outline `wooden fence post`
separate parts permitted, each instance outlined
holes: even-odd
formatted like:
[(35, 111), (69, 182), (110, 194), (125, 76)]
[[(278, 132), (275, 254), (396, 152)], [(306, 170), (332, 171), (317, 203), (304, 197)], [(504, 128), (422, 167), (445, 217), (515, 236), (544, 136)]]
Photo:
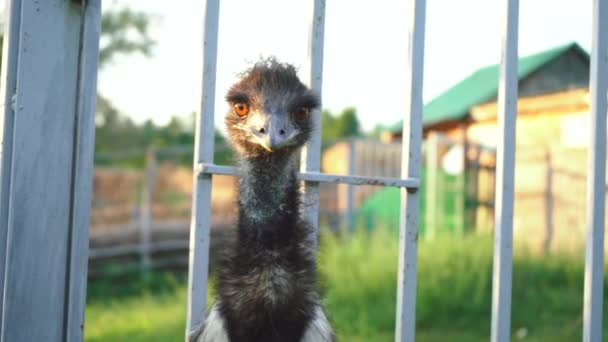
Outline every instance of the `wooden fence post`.
[(458, 179), (457, 194), (455, 204), (455, 221), (454, 231), (458, 234), (463, 234), (466, 228), (467, 208), (466, 204), (468, 195), (467, 175), (469, 167), (468, 154), (470, 145), (468, 140), (467, 131), (467, 124), (465, 123), (460, 126), (461, 133), (460, 140), (463, 154), (462, 157), (462, 174)]
[(101, 9), (100, 0), (76, 1), (34, 1), (12, 0), (8, 2), (8, 23), (5, 35), (2, 77), (1, 83), (5, 106), (1, 112), (2, 118), (0, 170), (0, 266), (0, 290), (3, 294), (0, 304), (0, 341), (83, 341), (84, 312), (88, 255), (88, 232), (90, 217), (94, 140), (94, 119)]
[(446, 172), (444, 172), (441, 160), (441, 156), (445, 155), (446, 151), (449, 150), (451, 142), (444, 136), (440, 134), (437, 134), (438, 154), (437, 168), (436, 189), (442, 189), (442, 191), (435, 191), (436, 201), (435, 205), (437, 211), (434, 220), (438, 230), (446, 229), (448, 227), (448, 223), (446, 219), (446, 209), (447, 195), (448, 191), (453, 191), (453, 184), (446, 179)]
[(148, 270), (152, 267), (151, 254), (151, 238), (153, 218), (152, 206), (153, 204), (153, 196), (155, 187), (157, 168), (155, 148), (149, 148), (146, 154), (146, 163), (142, 185), (142, 195), (140, 213), (140, 255), (142, 271)]
[(545, 196), (545, 223), (546, 227), (544, 245), (544, 251), (547, 255), (550, 251), (553, 238), (554, 227), (553, 220), (553, 193), (552, 189), (553, 185), (553, 169), (551, 155), (550, 150), (547, 150), (546, 155), (546, 173)]
[(425, 238), (429, 240), (433, 239), (437, 231), (439, 211), (438, 192), (446, 189), (438, 187), (439, 160), (439, 140), (438, 133), (434, 132), (429, 132), (426, 141), (426, 164), (425, 197), (426, 206), (425, 219)]
[[(355, 226), (355, 189), (353, 185), (347, 184), (346, 187), (346, 203), (347, 201), (346, 216), (347, 220), (346, 225), (348, 233), (353, 233)], [(350, 138), (348, 141), (348, 175), (354, 175), (357, 169), (356, 150), (357, 143), (355, 139)]]
[(473, 158), (468, 163), (468, 172), (465, 173), (466, 181), (465, 204), (465, 217), (464, 221), (466, 231), (477, 231), (478, 226), (477, 221), (478, 208), (480, 207), (479, 180), (479, 176), (481, 168), (480, 162), (481, 152), (482, 148), (480, 144), (475, 143), (473, 144), (469, 144), (473, 153)]

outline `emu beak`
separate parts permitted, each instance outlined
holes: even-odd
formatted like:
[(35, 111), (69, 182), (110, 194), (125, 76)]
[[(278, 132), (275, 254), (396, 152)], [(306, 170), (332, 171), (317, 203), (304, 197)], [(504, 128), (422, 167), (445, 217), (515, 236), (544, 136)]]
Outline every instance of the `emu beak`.
[(269, 139), (271, 138), (267, 136), (260, 138), (259, 136), (255, 135), (253, 136), (255, 136), (258, 143), (261, 146), (265, 149), (270, 152), (273, 152), (273, 148), (277, 149), (276, 148), (272, 143), (272, 139)]
[(296, 132), (295, 131), (289, 119), (284, 116), (274, 115), (267, 119), (263, 125), (258, 126), (254, 125), (251, 128), (252, 134), (258, 144), (268, 151), (272, 152), (284, 147), (290, 145), (292, 139)]

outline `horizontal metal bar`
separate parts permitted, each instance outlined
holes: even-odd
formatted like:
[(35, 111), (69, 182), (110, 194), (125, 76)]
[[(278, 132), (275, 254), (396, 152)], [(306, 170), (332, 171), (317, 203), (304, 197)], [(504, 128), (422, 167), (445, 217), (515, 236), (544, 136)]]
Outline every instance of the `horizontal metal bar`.
[[(415, 190), (419, 188), (420, 182), (418, 178), (408, 178), (404, 179), (383, 177), (364, 176), (344, 175), (329, 174), (317, 172), (299, 172), (298, 177), (301, 181), (324, 183), (336, 183), (356, 185), (369, 185), (380, 186), (403, 187), (409, 189)], [(218, 165), (206, 163), (199, 163), (197, 170), (199, 176), (203, 174), (214, 174), (236, 176), (240, 174), (237, 167)]]

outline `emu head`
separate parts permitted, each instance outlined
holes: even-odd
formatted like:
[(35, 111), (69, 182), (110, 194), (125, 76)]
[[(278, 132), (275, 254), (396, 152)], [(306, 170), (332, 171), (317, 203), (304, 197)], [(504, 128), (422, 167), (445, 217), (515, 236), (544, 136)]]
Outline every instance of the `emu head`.
[(271, 58), (257, 63), (250, 69), (241, 75), (240, 80), (231, 87), (226, 96), (229, 108), (225, 121), (229, 135), (233, 144), (243, 157), (250, 158), (264, 157), (276, 153), (289, 153), (304, 145), (308, 139), (313, 129), (312, 111), (316, 109), (319, 105), (318, 97), (300, 81), (293, 66), (288, 64), (282, 64)]

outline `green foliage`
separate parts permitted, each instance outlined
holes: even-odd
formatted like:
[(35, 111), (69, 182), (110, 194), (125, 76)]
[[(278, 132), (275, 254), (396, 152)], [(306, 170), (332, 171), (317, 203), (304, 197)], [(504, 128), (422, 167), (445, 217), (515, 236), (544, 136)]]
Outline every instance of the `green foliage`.
[(87, 342), (105, 342), (109, 341), (118, 342), (151, 342), (184, 341), (185, 315), (186, 290), (182, 287), (173, 293), (164, 293), (155, 295), (145, 294), (126, 300), (119, 300), (103, 303), (98, 303), (88, 306), (86, 313), (85, 333)]
[[(144, 152), (152, 146), (158, 151), (158, 155), (176, 161), (182, 165), (192, 165), (193, 150), (172, 154), (168, 150), (175, 147), (194, 147), (194, 115), (185, 120), (174, 116), (167, 125), (159, 126), (149, 120), (141, 124), (135, 123), (112, 104), (110, 100), (98, 94), (98, 104), (96, 114), (96, 164), (138, 168), (144, 165)], [(100, 68), (106, 67), (119, 56), (137, 53), (147, 56), (151, 55), (155, 42), (150, 38), (149, 31), (152, 22), (149, 14), (132, 10), (126, 7), (116, 8), (106, 11), (102, 19), (102, 39), (100, 51)], [(328, 112), (323, 112), (323, 141), (334, 141), (340, 138), (361, 135), (355, 108), (345, 108), (336, 118)], [(214, 136), (215, 144), (215, 164), (232, 164), (234, 158), (233, 153), (220, 133), (216, 131)]]
[(342, 135), (346, 137), (357, 136), (361, 135), (360, 126), (355, 108), (351, 107), (344, 109), (338, 118), (338, 126)]
[[(166, 272), (147, 272), (143, 273), (138, 271), (124, 273), (119, 271), (121, 269), (121, 265), (117, 263), (116, 267), (109, 267), (105, 270), (106, 278), (98, 279), (88, 284), (87, 291), (87, 302), (90, 304), (109, 303), (118, 299), (130, 298), (134, 296), (138, 296), (143, 293), (150, 296), (157, 295), (165, 295), (173, 293), (182, 288), (186, 280), (185, 274), (174, 274)], [(112, 272), (113, 268), (117, 272)]]
[[(101, 30), (99, 65), (100, 70), (106, 67), (119, 55), (138, 53), (149, 56), (155, 43), (149, 36), (150, 17), (147, 13), (134, 11), (128, 8), (124, 7), (119, 9), (113, 8), (105, 12), (102, 17)], [(103, 157), (103, 153), (130, 150), (137, 150), (147, 146), (146, 140), (149, 136), (142, 133), (140, 128), (131, 119), (124, 115), (103, 95), (98, 94), (95, 118), (96, 126), (96, 154), (102, 153), (102, 158), (96, 157), (96, 163), (105, 165), (112, 164), (123, 166), (134, 166), (141, 167), (143, 163), (143, 155), (135, 158), (125, 159), (118, 161)]]
[(344, 109), (340, 114), (334, 115), (327, 110), (322, 111), (321, 117), (322, 123), (322, 142), (327, 145), (334, 142), (342, 138), (361, 136), (360, 124), (357, 115), (356, 109), (352, 107)]
[(113, 9), (104, 13), (101, 22), (101, 39), (99, 65), (102, 68), (110, 64), (117, 55), (124, 54), (140, 53), (145, 56), (149, 56), (155, 43), (149, 36), (150, 17), (147, 13), (136, 11), (124, 7), (120, 9)]
[[(141, 124), (136, 124), (128, 118), (119, 114), (117, 110), (106, 100), (102, 98), (98, 106), (98, 111), (96, 115), (96, 164), (140, 168), (144, 166), (145, 152), (148, 148), (152, 147), (157, 151), (156, 155), (159, 160), (170, 160), (184, 166), (192, 166), (195, 138), (195, 112), (186, 117), (172, 117), (166, 125), (156, 125), (150, 119)], [(230, 164), (233, 159), (233, 152), (229, 147), (224, 136), (216, 128), (214, 137), (215, 155), (215, 162), (219, 164)]]
[[(120, 114), (110, 101), (102, 96), (97, 96), (97, 110), (95, 115), (96, 129), (95, 145), (96, 159), (96, 163), (105, 165), (110, 164), (116, 161), (107, 158), (103, 158), (103, 154), (119, 151), (131, 150), (144, 147), (146, 143), (140, 131), (140, 128), (129, 118)], [(136, 163), (139, 166), (143, 165), (143, 154)]]
[[(417, 341), (488, 341), (490, 327), (492, 254), (492, 240), (490, 236), (467, 236), (460, 238), (450, 235), (440, 235), (433, 242), (419, 241), (417, 308)], [(396, 292), (397, 242), (396, 233), (378, 228), (374, 233), (359, 231), (347, 238), (326, 234), (322, 234), (319, 258), (320, 279), (329, 315), (342, 341), (393, 341)], [(514, 339), (516, 332), (527, 331), (526, 341), (552, 341), (561, 342), (580, 340), (583, 284), (583, 258), (559, 254), (546, 257), (533, 256), (516, 245), (513, 274), (513, 291), (512, 324)], [(166, 290), (134, 295), (105, 298), (97, 291), (87, 308), (86, 341), (173, 341), (182, 340), (186, 306), (185, 283), (183, 279), (170, 286), (163, 285), (172, 282), (160, 279), (160, 283)]]
[[(345, 243), (334, 237), (327, 235), (323, 242), (323, 252), (320, 267), (327, 280), (326, 306), (337, 324), (338, 333), (349, 341), (351, 336), (365, 340), (376, 340), (377, 335), (391, 337), (393, 333), (396, 297), (397, 241), (395, 234), (381, 229), (371, 234), (360, 231)], [(444, 237), (432, 245), (422, 242), (419, 251), (419, 262), (417, 304), (417, 324), (422, 333), (420, 340), (426, 331), (442, 330), (446, 332), (463, 329), (469, 329), (482, 336), (486, 327), (479, 324), (489, 313), (491, 258), (491, 241), (484, 238), (469, 238), (461, 239)]]
[(372, 130), (373, 131), (369, 132), (369, 136), (374, 138), (376, 139), (380, 139), (382, 133), (389, 130), (390, 129), (386, 126), (382, 124), (376, 124)]

